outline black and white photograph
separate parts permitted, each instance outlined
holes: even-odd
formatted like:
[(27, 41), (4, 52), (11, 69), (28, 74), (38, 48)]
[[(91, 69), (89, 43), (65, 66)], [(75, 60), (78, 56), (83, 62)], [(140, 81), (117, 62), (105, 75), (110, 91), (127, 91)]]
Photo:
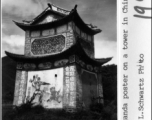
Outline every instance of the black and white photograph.
[(1, 29), (2, 33), (1, 40), (2, 76), (2, 120), (118, 120), (117, 93), (117, 63), (118, 65), (117, 56), (117, 0), (2, 0), (1, 3), (2, 17)]

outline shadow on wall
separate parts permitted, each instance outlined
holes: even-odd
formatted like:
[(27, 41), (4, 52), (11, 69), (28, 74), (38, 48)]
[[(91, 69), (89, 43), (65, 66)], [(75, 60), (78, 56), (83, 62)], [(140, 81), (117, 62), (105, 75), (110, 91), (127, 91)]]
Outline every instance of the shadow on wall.
[(92, 101), (91, 102), (91, 98), (95, 98), (98, 97), (97, 94), (97, 79), (96, 74), (91, 73), (86, 71), (83, 71), (82, 75), (81, 73), (82, 85), (82, 99), (85, 105), (85, 107), (89, 108), (89, 104), (90, 105)]

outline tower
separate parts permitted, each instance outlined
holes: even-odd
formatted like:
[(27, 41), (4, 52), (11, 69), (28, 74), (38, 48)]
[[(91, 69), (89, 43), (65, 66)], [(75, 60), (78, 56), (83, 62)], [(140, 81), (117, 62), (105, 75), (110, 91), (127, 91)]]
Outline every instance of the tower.
[(101, 30), (94, 26), (90, 24), (86, 24), (81, 18), (77, 12), (77, 5), (70, 11), (64, 9), (59, 7), (52, 4), (48, 4), (48, 7), (39, 15), (31, 21), (23, 21), (23, 23), (16, 22), (14, 21), (16, 25), (25, 31), (25, 49), (24, 55), (20, 55), (12, 53), (6, 51), (6, 54), (11, 58), (17, 62), (16, 73), (16, 78), (14, 94), (14, 105), (19, 105), (31, 100), (36, 104), (40, 104), (47, 108), (82, 108), (83, 104), (87, 109), (92, 101), (103, 103), (102, 76), (101, 70), (101, 66), (111, 60), (113, 58), (108, 58), (94, 59), (94, 35), (101, 32)]

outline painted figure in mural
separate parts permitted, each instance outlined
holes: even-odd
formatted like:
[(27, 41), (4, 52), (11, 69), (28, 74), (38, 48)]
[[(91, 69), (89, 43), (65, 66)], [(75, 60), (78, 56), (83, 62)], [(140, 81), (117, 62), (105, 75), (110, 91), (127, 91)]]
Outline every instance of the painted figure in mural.
[(40, 97), (39, 98), (39, 102), (41, 102), (42, 94), (43, 90), (42, 92), (40, 88), (41, 88), (41, 85), (51, 85), (49, 83), (43, 82), (42, 83), (40, 76), (39, 78), (37, 74), (36, 77), (34, 74), (33, 78), (34, 79), (29, 81), (32, 83), (32, 87), (36, 88), (35, 89), (35, 93), (34, 91), (32, 98), (35, 98), (38, 94)]
[(59, 95), (60, 91), (61, 90), (56, 91), (55, 88), (56, 87), (51, 87), (50, 89), (51, 95), (49, 99), (48, 98), (47, 102), (51, 102), (53, 100), (58, 101), (56, 102), (60, 103), (62, 99), (61, 97), (63, 97)]

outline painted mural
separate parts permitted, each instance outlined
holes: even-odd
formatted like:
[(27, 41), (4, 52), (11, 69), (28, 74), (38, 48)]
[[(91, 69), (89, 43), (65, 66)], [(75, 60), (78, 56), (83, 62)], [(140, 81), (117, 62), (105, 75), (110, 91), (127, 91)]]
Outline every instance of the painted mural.
[(60, 52), (64, 49), (65, 45), (65, 37), (63, 35), (59, 35), (57, 36), (47, 38), (37, 39), (36, 39), (32, 42), (31, 47), (31, 52), (35, 55), (50, 54), (52, 54)]
[(35, 105), (41, 105), (45, 107), (46, 108), (62, 108), (62, 104), (63, 90), (63, 69), (61, 68), (59, 69), (52, 70), (38, 71), (34, 71), (28, 72), (28, 82), (27, 86), (26, 97), (25, 102), (32, 100), (32, 103)]

